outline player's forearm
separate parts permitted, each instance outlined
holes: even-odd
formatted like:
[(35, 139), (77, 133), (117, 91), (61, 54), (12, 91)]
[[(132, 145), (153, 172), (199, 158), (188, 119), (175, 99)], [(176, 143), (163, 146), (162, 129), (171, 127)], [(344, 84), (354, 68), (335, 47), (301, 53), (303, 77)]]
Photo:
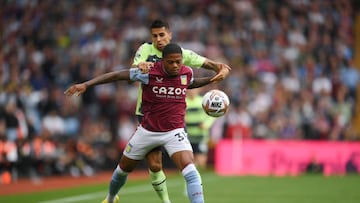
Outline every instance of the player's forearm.
[(130, 76), (128, 75), (130, 75), (128, 70), (123, 70), (121, 71), (116, 71), (107, 73), (96, 77), (90, 80), (85, 82), (86, 87), (90, 87), (102, 84), (110, 83), (115, 81), (122, 80), (129, 80)]
[(215, 71), (217, 73), (212, 79), (212, 81), (220, 81), (224, 79), (228, 76), (231, 69), (228, 65), (223, 63), (219, 63), (212, 61), (208, 59), (206, 59), (206, 60), (202, 66), (204, 68)]
[(206, 59), (204, 63), (201, 67), (209, 70), (213, 70), (215, 72), (219, 72), (220, 68), (219, 63), (217, 63), (209, 59)]
[(209, 84), (212, 83), (211, 78), (212, 77), (204, 77), (202, 78), (195, 78), (193, 82), (188, 88), (188, 89), (192, 89), (201, 87)]

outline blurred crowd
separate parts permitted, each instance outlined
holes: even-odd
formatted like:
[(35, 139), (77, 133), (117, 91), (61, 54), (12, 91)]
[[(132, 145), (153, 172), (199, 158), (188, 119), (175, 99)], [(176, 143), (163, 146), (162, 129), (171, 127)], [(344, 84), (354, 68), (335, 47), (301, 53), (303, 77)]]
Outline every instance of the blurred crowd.
[[(98, 86), (89, 90), (82, 97), (66, 98), (62, 93), (69, 85), (86, 80), (106, 72), (129, 68), (136, 50), (142, 43), (150, 40), (148, 27), (151, 21), (157, 18), (168, 19), (173, 36), (173, 41), (213, 60), (225, 62), (233, 68), (227, 80), (209, 87), (223, 89), (231, 99), (231, 107), (226, 116), (217, 119), (211, 130), (212, 139), (297, 139), (354, 140), (358, 136), (349, 131), (357, 99), (356, 90), (360, 80), (360, 73), (354, 62), (354, 32), (356, 1), (346, 0), (268, 0), (206, 0), (194, 1), (190, 0), (154, 1), (141, 0), (125, 1), (106, 0), (102, 1), (57, 0), (9, 0), (0, 2), (0, 31), (1, 35), (0, 52), (0, 172), (3, 183), (23, 176), (38, 177), (56, 174), (87, 175), (114, 167), (123, 146), (137, 125), (134, 113), (137, 96), (137, 84), (120, 83)], [(202, 74), (197, 69), (194, 74)]]

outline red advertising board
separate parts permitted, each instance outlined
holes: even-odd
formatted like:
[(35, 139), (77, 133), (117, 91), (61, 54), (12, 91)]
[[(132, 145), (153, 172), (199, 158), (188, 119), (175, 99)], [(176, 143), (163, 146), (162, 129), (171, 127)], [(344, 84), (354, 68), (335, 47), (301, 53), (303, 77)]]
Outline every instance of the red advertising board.
[(298, 175), (307, 171), (310, 166), (318, 166), (324, 175), (342, 175), (348, 172), (353, 172), (360, 173), (360, 142), (303, 141), (278, 141), (256, 140), (223, 140), (216, 146), (215, 153), (215, 169), (218, 174), (223, 175), (275, 175), (279, 176), (288, 175)]

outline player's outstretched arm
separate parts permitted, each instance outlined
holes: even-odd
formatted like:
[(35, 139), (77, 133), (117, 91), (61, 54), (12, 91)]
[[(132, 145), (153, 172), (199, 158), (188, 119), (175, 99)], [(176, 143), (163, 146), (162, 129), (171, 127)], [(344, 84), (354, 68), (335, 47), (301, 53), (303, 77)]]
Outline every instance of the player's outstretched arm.
[(210, 80), (216, 82), (217, 82), (222, 80), (226, 78), (228, 75), (231, 69), (227, 64), (222, 63), (218, 63), (213, 61), (207, 58), (202, 66), (203, 68), (215, 71), (217, 74)]
[(189, 88), (187, 89), (192, 89), (201, 87), (209, 84), (213, 82), (211, 79), (213, 78), (211, 77), (202, 77), (200, 78), (194, 78), (193, 83), (187, 87)]
[(122, 70), (120, 71), (116, 71), (107, 73), (96, 77), (92, 79), (85, 82), (73, 85), (68, 88), (64, 93), (67, 96), (74, 96), (72, 95), (78, 96), (83, 93), (87, 90), (87, 88), (98, 85), (103, 84), (109, 83), (120, 80), (124, 80), (129, 81), (130, 79), (130, 74), (129, 70)]

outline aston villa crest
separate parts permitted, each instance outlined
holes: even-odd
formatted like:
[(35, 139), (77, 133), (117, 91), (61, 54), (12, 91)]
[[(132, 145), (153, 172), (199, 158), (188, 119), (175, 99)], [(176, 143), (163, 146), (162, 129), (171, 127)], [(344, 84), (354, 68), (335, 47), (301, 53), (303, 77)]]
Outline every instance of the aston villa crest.
[(187, 75), (182, 75), (180, 76), (181, 84), (182, 85), (187, 85)]

